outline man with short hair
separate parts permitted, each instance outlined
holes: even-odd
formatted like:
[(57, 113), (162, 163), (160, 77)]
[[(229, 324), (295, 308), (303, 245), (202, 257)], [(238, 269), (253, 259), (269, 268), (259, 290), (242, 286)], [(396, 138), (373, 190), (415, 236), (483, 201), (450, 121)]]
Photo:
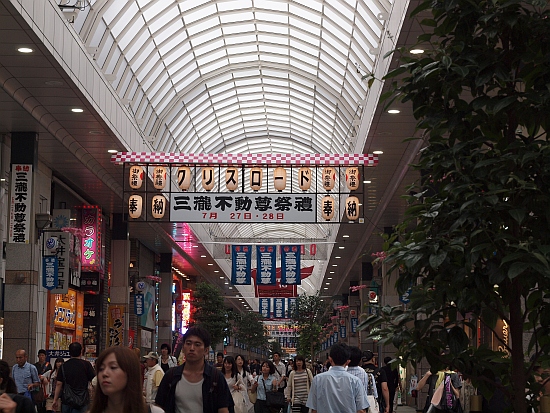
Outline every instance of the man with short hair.
[(378, 399), (378, 396), (375, 379), (373, 375), (367, 372), (361, 367), (358, 366), (362, 359), (362, 352), (359, 348), (354, 346), (355, 347), (350, 347), (350, 361), (348, 364), (347, 372), (359, 378), (362, 383), (367, 396), (371, 395), (376, 399)]
[(29, 363), (26, 351), (22, 349), (16, 350), (16, 364), (12, 366), (12, 377), (16, 384), (18, 394), (23, 395), (28, 391), (32, 391), (36, 387), (40, 387), (40, 381), (38, 376), (38, 372), (35, 366)]
[(189, 412), (196, 413), (226, 413), (233, 412), (234, 403), (224, 375), (213, 366), (205, 362), (205, 358), (208, 354), (211, 340), (209, 332), (201, 327), (190, 327), (183, 336), (183, 345), (182, 350), (185, 356), (185, 361), (182, 365), (169, 369), (165, 374), (159, 386), (155, 402), (167, 413), (185, 413)]
[(216, 362), (214, 366), (218, 369), (218, 370), (223, 371), (223, 362), (224, 356), (222, 352), (218, 352), (216, 356)]
[(275, 378), (279, 384), (278, 387), (278, 392), (284, 393), (284, 389), (286, 388), (286, 382), (287, 378), (286, 371), (286, 365), (281, 360), (280, 353), (276, 351), (273, 354), (273, 363), (275, 367), (275, 372), (274, 374)]
[(373, 374), (376, 380), (376, 383), (378, 395), (378, 400), (380, 411), (380, 413), (389, 413), (390, 405), (388, 384), (386, 375), (384, 371), (376, 366), (376, 360), (372, 351), (366, 350), (363, 354), (363, 367), (367, 373)]
[[(40, 381), (42, 381), (43, 374), (52, 369), (50, 363), (46, 361), (46, 352), (43, 348), (38, 351), (38, 361), (33, 365), (36, 367)], [(37, 409), (38, 413), (46, 413), (46, 408), (45, 404), (46, 404), (45, 400), (36, 404)], [(45, 388), (40, 389), (45, 393)]]
[(69, 351), (70, 359), (64, 363), (57, 373), (57, 380), (52, 409), (57, 412), (60, 397), (63, 393), (64, 386), (69, 386), (77, 394), (85, 394), (84, 400), (82, 405), (69, 405), (64, 399), (62, 405), (62, 413), (83, 413), (87, 412), (89, 403), (88, 390), (89, 383), (95, 377), (95, 373), (89, 361), (81, 359), (82, 351), (82, 346), (79, 342), (74, 342), (69, 345)]
[(154, 352), (150, 352), (143, 358), (146, 360), (147, 370), (144, 377), (144, 394), (148, 405), (154, 404), (156, 395), (160, 384), (164, 375), (164, 372), (162, 368), (158, 363), (159, 357), (158, 353)]
[(350, 358), (350, 352), (348, 346), (342, 343), (337, 343), (331, 347), (329, 355), (329, 360), (332, 366), (329, 371), (316, 375), (312, 382), (306, 406), (312, 410), (312, 413), (364, 413), (369, 406), (363, 385), (360, 379), (346, 372), (345, 367), (348, 363)]

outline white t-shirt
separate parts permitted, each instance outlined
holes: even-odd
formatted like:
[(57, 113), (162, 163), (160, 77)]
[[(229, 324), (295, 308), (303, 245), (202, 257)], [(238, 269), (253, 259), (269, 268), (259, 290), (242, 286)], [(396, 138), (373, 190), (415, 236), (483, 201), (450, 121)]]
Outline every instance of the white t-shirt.
[(204, 379), (203, 377), (198, 383), (189, 383), (182, 374), (181, 380), (177, 383), (175, 391), (175, 409), (176, 413), (193, 412), (202, 412), (203, 410), (202, 386)]

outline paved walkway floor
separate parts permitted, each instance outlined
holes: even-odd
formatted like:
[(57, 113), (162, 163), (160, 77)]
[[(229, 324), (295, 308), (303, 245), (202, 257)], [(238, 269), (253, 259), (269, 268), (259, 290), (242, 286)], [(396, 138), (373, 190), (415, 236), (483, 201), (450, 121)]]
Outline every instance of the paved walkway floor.
[(397, 413), (416, 413), (416, 408), (408, 406), (402, 405), (403, 406), (398, 406), (394, 407), (394, 411)]

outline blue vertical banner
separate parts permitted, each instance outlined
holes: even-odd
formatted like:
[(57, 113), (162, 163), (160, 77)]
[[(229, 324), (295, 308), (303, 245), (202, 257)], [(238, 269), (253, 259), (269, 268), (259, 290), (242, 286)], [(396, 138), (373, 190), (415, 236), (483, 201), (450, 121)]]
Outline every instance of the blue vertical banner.
[(292, 285), (300, 285), (301, 283), (300, 267), (301, 247), (298, 245), (291, 245), (287, 246), (281, 246), (281, 284)]
[(271, 299), (269, 298), (259, 298), (259, 311), (261, 315), (265, 318), (270, 318), (271, 314)]
[(288, 318), (291, 318), (292, 314), (292, 313), (295, 309), (297, 301), (297, 299), (295, 298), (288, 298)]
[(338, 332), (334, 332), (333, 335), (333, 339), (334, 343), (338, 343), (339, 338), (338, 337)]
[(268, 246), (258, 245), (256, 253), (257, 257), (256, 285), (276, 285), (276, 247), (267, 245)]
[(341, 325), (340, 328), (340, 337), (344, 339), (347, 337), (347, 330), (345, 325)]
[[(144, 313), (144, 295), (141, 293), (136, 293), (134, 296), (134, 313), (138, 316), (142, 316)], [(181, 318), (180, 316), (179, 325), (180, 323), (179, 328), (181, 328)], [(176, 324), (176, 329), (178, 329), (178, 327)]]
[(58, 280), (58, 256), (44, 256), (43, 259), (43, 264), (42, 268), (43, 272), (42, 276), (43, 286), (46, 289), (51, 290), (57, 288)]
[(357, 331), (358, 322), (358, 318), (352, 318), (350, 319), (351, 327), (351, 331), (352, 333), (356, 333)]
[(234, 285), (251, 285), (251, 268), (252, 246), (244, 245), (232, 245), (232, 264), (231, 283)]
[(285, 318), (285, 298), (275, 298), (274, 301), (274, 318)]

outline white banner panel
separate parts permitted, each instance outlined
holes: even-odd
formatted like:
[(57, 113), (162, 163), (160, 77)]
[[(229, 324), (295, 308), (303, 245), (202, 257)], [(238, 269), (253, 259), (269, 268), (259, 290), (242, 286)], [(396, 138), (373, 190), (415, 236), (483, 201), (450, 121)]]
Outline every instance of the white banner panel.
[(314, 194), (293, 194), (283, 193), (279, 194), (251, 193), (218, 193), (203, 192), (199, 193), (170, 193), (170, 221), (175, 222), (200, 223), (209, 222), (281, 222), (316, 223), (316, 199)]

